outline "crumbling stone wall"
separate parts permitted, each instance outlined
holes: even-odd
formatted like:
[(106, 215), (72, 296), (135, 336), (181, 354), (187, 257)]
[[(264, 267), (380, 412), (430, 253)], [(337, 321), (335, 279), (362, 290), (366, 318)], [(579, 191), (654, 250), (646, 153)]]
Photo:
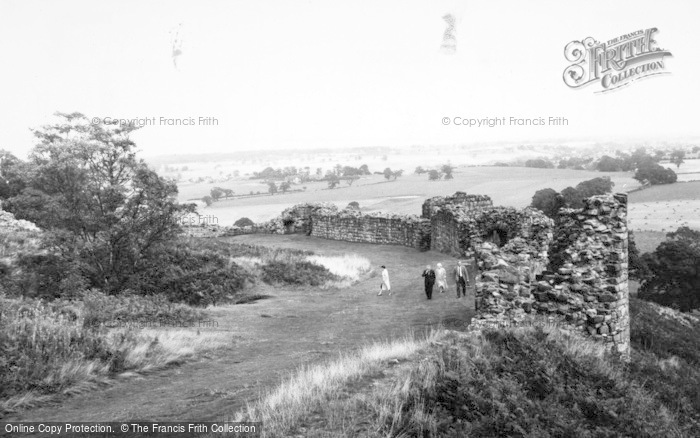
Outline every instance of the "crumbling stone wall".
[(578, 330), (606, 344), (613, 351), (628, 357), (630, 340), (629, 321), (628, 257), (627, 200), (626, 193), (606, 196), (595, 196), (584, 201), (584, 208), (577, 210), (564, 210), (558, 224), (552, 249), (557, 253), (552, 255), (552, 271), (545, 273), (537, 284), (536, 303), (537, 312), (562, 315), (568, 323), (576, 326)]
[(609, 346), (610, 351), (629, 357), (629, 295), (627, 281), (628, 270), (627, 257), (626, 195), (606, 195), (593, 197), (584, 201), (584, 208), (563, 210), (562, 215), (552, 233), (546, 233), (547, 225), (541, 218), (534, 217), (531, 226), (537, 229), (528, 236), (516, 237), (501, 248), (490, 242), (478, 242), (478, 237), (472, 240), (481, 273), (477, 279), (476, 302), (478, 313), (472, 324), (473, 328), (491, 326), (519, 324), (537, 314), (546, 316), (549, 321), (560, 323), (585, 336), (591, 336)]
[(311, 235), (326, 239), (383, 244), (394, 244), (412, 247), (421, 250), (430, 250), (430, 221), (416, 216), (408, 215), (376, 214), (365, 214), (352, 210), (344, 210), (338, 213), (317, 213), (312, 215), (312, 224)]
[(469, 211), (473, 211), (493, 206), (491, 198), (485, 195), (469, 195), (464, 192), (457, 191), (454, 195), (448, 196), (438, 196), (427, 199), (422, 206), (422, 217), (429, 220), (434, 214), (447, 207), (457, 209), (461, 209)]
[(480, 208), (476, 210), (465, 209), (459, 206), (454, 206), (447, 204), (431, 216), (431, 249), (461, 257), (472, 252), (476, 246), (482, 242), (490, 241), (501, 247), (514, 238), (519, 237), (533, 241), (540, 252), (546, 252), (549, 240), (542, 238), (551, 233), (552, 223), (546, 216), (537, 210), (529, 209), (519, 210), (512, 208), (500, 207)]

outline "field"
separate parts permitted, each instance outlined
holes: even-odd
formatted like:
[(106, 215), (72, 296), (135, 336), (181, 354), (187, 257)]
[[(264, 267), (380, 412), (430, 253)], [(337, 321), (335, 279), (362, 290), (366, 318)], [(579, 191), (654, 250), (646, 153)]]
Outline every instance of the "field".
[(700, 159), (686, 159), (684, 163), (679, 167), (669, 163), (661, 163), (673, 169), (677, 173), (679, 182), (698, 181), (700, 180)]
[(654, 186), (647, 189), (631, 193), (629, 197), (629, 227), (634, 230), (642, 230), (662, 232), (674, 231), (681, 226), (687, 226), (700, 230), (700, 181)]
[[(268, 195), (222, 200), (209, 207), (199, 207), (200, 214), (215, 217), (220, 225), (230, 225), (240, 217), (247, 217), (256, 222), (267, 220), (278, 215), (283, 209), (299, 203), (321, 201), (332, 202), (342, 208), (352, 201), (358, 201), (363, 211), (388, 211), (405, 214), (420, 214), (422, 204), (427, 197), (452, 194), (457, 191), (488, 195), (493, 199), (494, 205), (522, 208), (530, 204), (532, 197), (536, 191), (545, 188), (560, 190), (586, 180), (606, 175), (610, 176), (615, 183), (615, 191), (626, 191), (639, 186), (629, 173), (602, 174), (597, 172), (562, 169), (536, 169), (521, 167), (463, 167), (456, 168), (453, 180), (429, 181), (427, 175), (417, 175), (409, 172), (395, 181), (386, 181), (382, 175), (372, 175), (361, 179), (349, 187), (343, 183), (339, 188), (329, 190), (326, 183), (308, 183), (305, 191), (284, 194)], [(207, 194), (211, 188), (219, 184), (200, 183), (196, 185), (186, 184), (181, 186), (180, 200), (198, 198)], [(246, 192), (250, 185), (244, 190), (236, 190), (237, 184), (252, 184), (249, 180), (228, 184), (237, 192)]]

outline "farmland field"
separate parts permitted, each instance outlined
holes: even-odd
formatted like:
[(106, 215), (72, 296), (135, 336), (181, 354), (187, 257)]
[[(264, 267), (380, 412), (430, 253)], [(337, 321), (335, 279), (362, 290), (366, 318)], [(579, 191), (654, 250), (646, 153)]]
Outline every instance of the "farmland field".
[(667, 232), (676, 230), (679, 226), (687, 226), (700, 230), (700, 182), (687, 182), (656, 186), (629, 194), (629, 225), (631, 229)]
[[(521, 167), (465, 167), (456, 168), (453, 180), (429, 181), (426, 175), (407, 174), (394, 181), (386, 181), (382, 175), (373, 175), (362, 178), (350, 186), (343, 184), (332, 190), (327, 189), (327, 184), (322, 182), (302, 184), (307, 189), (284, 194), (255, 196), (218, 201), (209, 207), (199, 207), (200, 214), (217, 217), (219, 225), (230, 225), (240, 217), (247, 217), (257, 222), (267, 220), (279, 214), (283, 209), (299, 203), (321, 201), (332, 202), (342, 208), (352, 201), (358, 201), (363, 211), (388, 211), (405, 214), (420, 214), (422, 204), (425, 199), (433, 196), (454, 194), (457, 190), (473, 194), (485, 194), (491, 197), (495, 205), (522, 208), (530, 204), (532, 197), (536, 191), (545, 188), (560, 190), (586, 180), (602, 176), (610, 176), (615, 183), (615, 191), (626, 191), (639, 186), (630, 173), (621, 173), (602, 174), (598, 172), (563, 169), (537, 169)], [(181, 201), (205, 196), (215, 184), (200, 183), (183, 185), (180, 192)], [(257, 184), (261, 192), (267, 188), (251, 179), (226, 183), (237, 193), (247, 193), (253, 189), (249, 184)], [(244, 190), (237, 189), (239, 184), (247, 184)], [(292, 189), (301, 189), (297, 184)]]

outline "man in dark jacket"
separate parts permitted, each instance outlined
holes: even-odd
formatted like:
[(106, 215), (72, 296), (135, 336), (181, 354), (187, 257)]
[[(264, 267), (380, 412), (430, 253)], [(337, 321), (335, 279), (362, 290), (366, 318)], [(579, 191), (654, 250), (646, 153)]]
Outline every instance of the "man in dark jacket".
[(457, 298), (459, 299), (466, 296), (466, 286), (470, 284), (469, 276), (467, 268), (465, 265), (463, 265), (461, 260), (458, 260), (458, 264), (455, 269), (454, 272), (457, 290)]
[(428, 264), (422, 275), (424, 277), (425, 287), (425, 292), (428, 300), (432, 300), (432, 293), (435, 282), (436, 277), (435, 272)]

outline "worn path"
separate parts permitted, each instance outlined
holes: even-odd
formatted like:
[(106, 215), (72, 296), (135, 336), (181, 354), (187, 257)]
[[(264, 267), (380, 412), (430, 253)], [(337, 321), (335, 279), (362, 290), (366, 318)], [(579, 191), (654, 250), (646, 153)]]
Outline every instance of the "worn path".
[[(398, 337), (413, 329), (422, 333), (433, 324), (442, 323), (449, 327), (465, 327), (473, 314), (473, 291), (469, 291), (466, 299), (457, 300), (452, 280), (448, 292), (442, 295), (435, 291), (432, 301), (425, 300), (420, 273), (426, 264), (440, 261), (448, 268), (454, 265), (455, 260), (436, 252), (419, 252), (409, 248), (331, 241), (296, 235), (286, 236), (254, 235), (234, 237), (235, 242), (304, 249), (330, 255), (355, 253), (368, 258), (376, 269), (376, 274), (345, 290), (291, 289), (258, 286), (260, 291), (275, 297), (249, 304), (215, 308), (208, 311), (218, 323), (216, 330), (230, 332), (230, 344), (188, 363), (145, 376), (129, 378), (112, 386), (65, 399), (60, 404), (25, 411), (12, 415), (3, 421), (123, 421), (127, 420), (188, 421), (210, 421), (226, 419), (303, 365), (338, 357), (341, 352), (348, 352), (374, 341)], [(394, 295), (377, 296), (381, 263), (389, 268)]]

